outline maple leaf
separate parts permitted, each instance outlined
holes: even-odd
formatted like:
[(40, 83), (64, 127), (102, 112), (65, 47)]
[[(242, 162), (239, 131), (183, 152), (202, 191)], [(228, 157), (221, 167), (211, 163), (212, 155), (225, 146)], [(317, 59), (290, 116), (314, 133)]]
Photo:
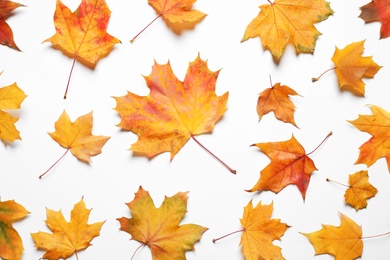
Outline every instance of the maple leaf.
[(354, 259), (360, 257), (362, 253), (363, 249), (362, 234), (362, 230), (361, 226), (359, 226), (352, 220), (346, 216), (340, 213), (340, 220), (341, 218), (340, 226), (337, 227), (329, 225), (322, 225), (322, 229), (312, 233), (302, 234), (307, 237), (313, 246), (315, 250), (315, 255), (324, 254), (330, 254), (334, 256), (336, 260), (345, 260)]
[[(149, 76), (145, 77), (146, 82), (150, 90), (149, 96), (139, 96), (130, 92), (126, 95), (121, 97), (115, 97), (116, 103), (115, 109), (121, 117), (121, 122), (117, 125), (122, 129), (130, 131), (138, 135), (139, 139), (130, 147), (134, 152), (142, 154), (150, 158), (163, 152), (171, 152), (171, 161), (179, 151), (190, 138), (194, 139), (199, 144), (200, 144), (195, 138), (196, 135), (211, 133), (215, 124), (222, 116), (226, 110), (226, 105), (229, 93), (227, 92), (221, 96), (215, 95), (215, 88), (218, 72), (213, 72), (208, 69), (207, 63), (198, 56), (196, 60), (190, 63), (184, 82), (177, 79), (173, 72), (169, 63), (162, 65), (155, 63)], [(236, 172), (222, 162), (230, 171), (235, 173)]]
[(179, 28), (186, 24), (194, 24), (202, 20), (205, 16), (207, 15), (197, 10), (191, 9), (192, 5), (197, 1), (195, 0), (148, 0), (148, 3), (154, 8), (158, 15), (158, 16), (136, 35), (130, 42), (133, 43), (136, 38), (147, 28), (156, 20), (161, 17), (165, 20), (167, 24), (173, 27), (179, 25)]
[(280, 83), (277, 83), (270, 88), (268, 88), (261, 93), (258, 99), (257, 106), (257, 112), (259, 116), (259, 120), (261, 120), (262, 116), (268, 112), (273, 111), (276, 118), (284, 122), (292, 124), (297, 127), (294, 118), (294, 114), (295, 106), (289, 98), (290, 95), (300, 95), (289, 87), (284, 85), (280, 85)]
[(63, 4), (60, 0), (57, 0), (54, 20), (56, 31), (54, 35), (43, 42), (51, 42), (55, 47), (60, 49), (67, 55), (74, 58), (66, 90), (64, 96), (66, 98), (69, 83), (76, 60), (78, 60), (89, 67), (94, 68), (99, 59), (109, 53), (115, 44), (120, 43), (120, 41), (106, 32), (111, 12), (106, 4), (105, 0), (82, 0), (78, 8), (72, 13), (68, 7)]
[(260, 174), (260, 178), (253, 188), (247, 191), (251, 192), (269, 190), (278, 193), (288, 185), (293, 184), (297, 186), (304, 200), (305, 199), (307, 188), (308, 188), (312, 172), (317, 170), (313, 162), (308, 156), (315, 151), (332, 133), (331, 131), (317, 148), (311, 152), (307, 154), (301, 144), (297, 141), (293, 135), (290, 140), (279, 142), (259, 143), (251, 145), (257, 147), (271, 159), (271, 163), (262, 170)]
[(23, 250), (24, 250), (22, 240), (20, 236), (17, 231), (13, 228), (12, 223), (20, 220), (26, 217), (29, 212), (21, 205), (12, 200), (7, 200), (9, 201), (0, 202), (0, 258), (4, 259), (8, 259), (12, 260), (21, 259)]
[(276, 0), (272, 2), (268, 0), (269, 4), (260, 5), (260, 11), (257, 17), (252, 20), (247, 27), (241, 42), (248, 40), (249, 38), (260, 37), (262, 42), (263, 48), (270, 50), (274, 60), (279, 61), (284, 52), (286, 45), (290, 42), (294, 44), (297, 53), (313, 53), (317, 38), (322, 34), (315, 28), (314, 24), (325, 20), (334, 13), (330, 7), (329, 3), (323, 0), (309, 0), (305, 1), (297, 0)]
[(12, 142), (17, 139), (21, 140), (20, 134), (14, 124), (19, 120), (1, 109), (11, 110), (9, 109), (19, 109), (21, 104), (26, 97), (25, 93), (18, 87), (16, 83), (2, 88), (0, 88), (0, 138), (5, 145), (7, 141)]
[(6, 18), (9, 17), (13, 10), (24, 5), (7, 0), (0, 0), (0, 43), (7, 46), (19, 51), (21, 51), (20, 50), (14, 41), (14, 38), (13, 33), (11, 28), (5, 21)]
[(386, 38), (390, 36), (390, 17), (389, 13), (390, 9), (390, 2), (387, 0), (372, 0), (371, 2), (361, 7), (361, 14), (358, 16), (361, 18), (367, 23), (376, 22), (380, 22), (381, 24), (380, 33), (380, 37), (381, 39)]
[(91, 245), (90, 241), (100, 234), (100, 230), (105, 221), (88, 224), (88, 221), (91, 210), (86, 208), (86, 204), (82, 198), (77, 204), (75, 204), (71, 213), (70, 223), (66, 221), (61, 211), (55, 211), (50, 209), (46, 209), (47, 217), (46, 224), (53, 233), (49, 233), (40, 231), (36, 233), (31, 234), (36, 246), (40, 250), (46, 251), (42, 258), (52, 260), (56, 260), (61, 258), (66, 259), (75, 254), (77, 257), (77, 252), (84, 250)]
[(147, 245), (151, 250), (153, 259), (157, 260), (168, 259), (185, 259), (185, 251), (194, 250), (194, 244), (200, 240), (202, 235), (207, 229), (207, 228), (194, 224), (187, 224), (179, 225), (187, 211), (186, 209), (188, 197), (186, 192), (179, 192), (175, 195), (171, 197), (166, 197), (160, 207), (156, 208), (151, 197), (141, 186), (135, 195), (134, 200), (126, 204), (131, 212), (132, 218), (121, 217), (117, 219), (120, 223), (120, 230), (124, 231), (130, 234), (132, 239), (138, 241), (144, 245)]
[(327, 181), (333, 182), (340, 185), (348, 187), (346, 191), (344, 196), (346, 203), (350, 205), (357, 210), (362, 209), (367, 207), (367, 199), (374, 197), (377, 193), (377, 189), (369, 183), (368, 176), (368, 171), (363, 170), (349, 175), (349, 186), (338, 182), (333, 180), (327, 179)]
[(86, 163), (90, 163), (91, 161), (90, 157), (97, 155), (101, 153), (101, 148), (103, 147), (110, 137), (106, 136), (95, 136), (91, 134), (93, 123), (92, 111), (85, 115), (79, 117), (72, 123), (68, 115), (65, 110), (63, 112), (55, 124), (55, 132), (49, 133), (53, 140), (66, 149), (65, 153), (61, 157), (58, 161), (54, 164), (44, 173), (40, 177), (40, 178), (44, 175), (60, 160), (64, 157), (69, 150), (70, 150), (75, 157), (81, 161)]
[(336, 47), (332, 60), (336, 67), (329, 69), (316, 78), (312, 78), (313, 82), (317, 81), (323, 74), (329, 71), (335, 69), (338, 80), (339, 85), (341, 90), (347, 90), (358, 96), (363, 96), (365, 93), (365, 84), (362, 80), (362, 78), (373, 78), (376, 73), (378, 72), (381, 67), (373, 61), (372, 56), (363, 57), (361, 56), (364, 50), (364, 41), (355, 42), (348, 45), (343, 49), (341, 50)]
[(361, 131), (369, 133), (372, 137), (360, 147), (360, 153), (358, 158), (355, 164), (359, 164), (362, 163), (367, 165), (368, 167), (375, 163), (379, 158), (386, 157), (387, 165), (390, 172), (390, 139), (389, 141), (390, 134), (388, 130), (390, 126), (390, 113), (381, 108), (377, 106), (372, 105), (371, 108), (373, 115), (359, 115), (358, 119), (351, 121), (347, 121)]

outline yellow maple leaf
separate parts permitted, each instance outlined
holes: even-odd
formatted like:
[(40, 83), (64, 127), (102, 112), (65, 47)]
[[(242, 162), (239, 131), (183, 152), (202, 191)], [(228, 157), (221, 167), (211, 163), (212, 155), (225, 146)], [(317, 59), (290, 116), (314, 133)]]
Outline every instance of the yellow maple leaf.
[(291, 42), (295, 47), (296, 53), (313, 53), (316, 43), (317, 37), (322, 34), (317, 30), (313, 24), (325, 20), (334, 13), (330, 7), (329, 3), (324, 0), (276, 0), (272, 2), (268, 0), (269, 4), (260, 5), (261, 10), (256, 18), (251, 21), (247, 27), (243, 37), (242, 42), (255, 37), (260, 37), (264, 49), (270, 50), (275, 61), (279, 61), (284, 52), (286, 45)]
[(126, 204), (130, 210), (132, 218), (121, 217), (117, 219), (120, 223), (120, 230), (124, 231), (130, 234), (132, 239), (138, 241), (144, 245), (147, 245), (151, 250), (153, 258), (155, 260), (185, 259), (185, 251), (194, 250), (194, 244), (200, 240), (202, 235), (207, 229), (207, 228), (194, 224), (187, 224), (179, 225), (186, 212), (188, 196), (186, 192), (179, 192), (175, 195), (171, 197), (166, 197), (160, 207), (156, 208), (148, 192), (141, 187), (135, 195), (134, 200)]
[(336, 260), (352, 260), (361, 257), (363, 249), (362, 234), (362, 228), (358, 225), (352, 220), (348, 217), (340, 213), (340, 217), (341, 221), (340, 226), (337, 227), (329, 225), (322, 225), (322, 229), (312, 233), (301, 233), (307, 237), (313, 246), (315, 250), (315, 255), (324, 254), (330, 254), (334, 256)]
[(16, 83), (2, 88), (0, 88), (0, 138), (5, 145), (7, 141), (12, 142), (18, 139), (21, 140), (20, 134), (14, 124), (19, 120), (13, 117), (2, 109), (8, 110), (15, 109), (19, 109), (21, 104), (26, 97), (25, 93), (18, 87)]
[(47, 217), (46, 223), (47, 225), (53, 233), (48, 233), (40, 231), (36, 233), (31, 234), (37, 248), (46, 252), (42, 257), (43, 259), (56, 260), (61, 258), (66, 259), (74, 254), (85, 249), (91, 245), (90, 241), (100, 234), (100, 230), (105, 221), (88, 224), (88, 220), (91, 210), (86, 208), (85, 202), (81, 199), (74, 207), (71, 213), (71, 218), (70, 223), (66, 221), (61, 211), (55, 211), (50, 209), (46, 209)]

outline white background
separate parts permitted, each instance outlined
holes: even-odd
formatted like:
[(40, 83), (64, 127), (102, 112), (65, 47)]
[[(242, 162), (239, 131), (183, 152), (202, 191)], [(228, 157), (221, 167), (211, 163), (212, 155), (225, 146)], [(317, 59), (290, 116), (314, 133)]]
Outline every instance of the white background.
[[(16, 82), (28, 95), (19, 111), (12, 113), (20, 117), (16, 125), (23, 139), (6, 146), (0, 143), (0, 195), (2, 201), (15, 199), (32, 213), (14, 226), (22, 237), (25, 249), (22, 259), (39, 259), (45, 252), (36, 250), (30, 232), (49, 231), (44, 222), (46, 218), (45, 208), (61, 210), (69, 221), (69, 212), (83, 195), (88, 208), (93, 208), (89, 223), (106, 220), (99, 237), (92, 240), (93, 246), (79, 253), (79, 259), (129, 259), (139, 245), (137, 241), (130, 241), (130, 235), (119, 230), (117, 218), (131, 215), (125, 203), (132, 200), (140, 185), (151, 194), (157, 207), (166, 196), (172, 196), (180, 191), (189, 191), (188, 212), (182, 223), (194, 223), (210, 228), (195, 246), (196, 251), (186, 253), (187, 259), (244, 259), (239, 244), (241, 234), (236, 234), (213, 244), (212, 239), (239, 229), (244, 206), (251, 200), (256, 204), (260, 201), (264, 204), (274, 203), (274, 217), (291, 226), (279, 242), (285, 259), (334, 259), (328, 255), (314, 256), (314, 250), (307, 238), (300, 234), (317, 231), (324, 224), (339, 225), (339, 212), (345, 214), (362, 226), (364, 236), (379, 234), (390, 230), (390, 176), (384, 159), (380, 159), (368, 169), (371, 182), (379, 191), (366, 208), (357, 212), (345, 204), (343, 196), (345, 188), (326, 182), (327, 177), (347, 184), (349, 174), (368, 168), (364, 165), (354, 165), (359, 153), (359, 146), (371, 137), (359, 131), (346, 121), (356, 119), (359, 114), (371, 114), (368, 104), (378, 105), (389, 112), (389, 76), (390, 64), (389, 39), (379, 40), (379, 23), (365, 24), (359, 17), (359, 8), (369, 0), (356, 0), (330, 1), (335, 14), (316, 26), (321, 32), (314, 55), (306, 54), (297, 55), (290, 45), (277, 66), (268, 52), (262, 49), (259, 38), (240, 43), (247, 25), (259, 12), (259, 5), (269, 3), (265, 0), (234, 1), (230, 0), (199, 1), (193, 6), (209, 15), (193, 29), (176, 36), (160, 18), (130, 45), (129, 40), (157, 15), (146, 0), (138, 1), (106, 0), (112, 12), (108, 32), (122, 41), (108, 56), (100, 60), (94, 71), (76, 63), (67, 100), (62, 100), (72, 60), (43, 41), (55, 33), (53, 19), (55, 0), (37, 1), (20, 0), (26, 7), (18, 8), (7, 21), (12, 27), (16, 42), (24, 52), (18, 52), (0, 45), (0, 70), (5, 70), (0, 78), (0, 87)], [(198, 140), (236, 170), (237, 174), (233, 175), (191, 139), (171, 162), (167, 152), (149, 160), (144, 157), (134, 157), (129, 149), (138, 137), (132, 133), (121, 131), (116, 125), (120, 120), (116, 111), (113, 96), (124, 96), (128, 90), (139, 95), (148, 95), (148, 89), (142, 75), (149, 75), (154, 60), (163, 65), (169, 60), (177, 77), (183, 81), (189, 62), (194, 60), (199, 53), (213, 71), (221, 69), (216, 88), (218, 96), (229, 90), (228, 110), (216, 125), (212, 134), (199, 136)], [(319, 171), (313, 172), (305, 202), (296, 186), (290, 185), (278, 194), (270, 192), (250, 193), (243, 191), (253, 187), (259, 178), (260, 171), (271, 161), (252, 144), (259, 142), (286, 141), (293, 134), (308, 152), (315, 148), (330, 131), (334, 133), (311, 157)], [(92, 111), (94, 118), (93, 134), (111, 136), (100, 155), (93, 157), (90, 165), (80, 162), (70, 153), (42, 179), (37, 178), (65, 152), (47, 133), (54, 131), (54, 123), (65, 109), (73, 121), (78, 117)], [(373, 79), (366, 80), (366, 97), (357, 97), (348, 92), (340, 92), (334, 71), (329, 72), (318, 82), (312, 83), (310, 79), (333, 66), (331, 60), (336, 46), (343, 49), (349, 43), (365, 40), (365, 56), (371, 56), (382, 68)], [(259, 123), (256, 109), (257, 95), (270, 86), (269, 75), (274, 83), (279, 82), (296, 90), (301, 96), (291, 97), (296, 106), (295, 120), (300, 129), (277, 120), (272, 113), (264, 116)], [(390, 238), (383, 237), (364, 241), (363, 259), (385, 259), (390, 257)], [(151, 259), (150, 250), (145, 247), (138, 251), (134, 259)], [(75, 11), (80, 2), (76, 0), (65, 0), (65, 4)]]

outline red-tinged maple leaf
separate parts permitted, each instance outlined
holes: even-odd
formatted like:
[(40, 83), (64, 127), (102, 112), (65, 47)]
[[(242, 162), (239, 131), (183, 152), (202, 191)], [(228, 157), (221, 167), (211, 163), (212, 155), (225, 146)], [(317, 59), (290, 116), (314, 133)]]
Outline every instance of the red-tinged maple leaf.
[(130, 234), (132, 240), (139, 241), (142, 245), (146, 245), (151, 249), (152, 255), (154, 260), (185, 259), (185, 251), (194, 250), (194, 244), (200, 240), (202, 235), (207, 229), (207, 228), (194, 224), (187, 224), (179, 225), (187, 211), (187, 203), (188, 197), (186, 192), (179, 192), (175, 195), (171, 197), (166, 197), (160, 207), (156, 208), (152, 199), (147, 191), (146, 192), (141, 186), (135, 196), (134, 200), (126, 204), (131, 212), (132, 218), (121, 217), (117, 219), (120, 223), (120, 230), (124, 231)]
[[(305, 199), (307, 188), (308, 188), (312, 172), (317, 170), (313, 162), (308, 156), (316, 150), (319, 146), (314, 150), (307, 154), (301, 144), (292, 135), (291, 140), (279, 142), (259, 143), (252, 145), (257, 147), (271, 159), (271, 163), (264, 168), (261, 172), (259, 180), (252, 189), (246, 191), (251, 192), (269, 190), (278, 193), (288, 185), (293, 184), (297, 186), (303, 198)], [(320, 145), (324, 142), (326, 138), (333, 134), (330, 132)]]
[(73, 62), (64, 96), (66, 99), (69, 83), (76, 60), (78, 60), (89, 67), (94, 68), (99, 59), (109, 53), (115, 44), (120, 43), (120, 41), (106, 32), (111, 12), (106, 4), (105, 0), (82, 0), (78, 8), (72, 13), (69, 8), (62, 3), (61, 0), (57, 0), (56, 8), (54, 16), (54, 22), (56, 29), (56, 34), (43, 42), (50, 42), (56, 47), (63, 51), (67, 55), (73, 58)]
[(0, 0), (0, 43), (7, 46), (19, 51), (21, 51), (20, 50), (14, 41), (14, 38), (13, 33), (11, 28), (5, 21), (6, 18), (10, 16), (12, 11), (19, 7), (24, 6), (24, 5), (7, 0)]
[(268, 88), (261, 93), (258, 99), (257, 106), (257, 112), (259, 116), (260, 121), (263, 115), (272, 111), (274, 112), (276, 118), (284, 122), (292, 124), (297, 127), (294, 118), (295, 104), (290, 100), (289, 96), (294, 95), (300, 95), (289, 87), (281, 84), (277, 83), (270, 88)]
[(361, 14), (358, 16), (361, 18), (367, 23), (375, 22), (379, 22), (381, 23), (380, 34), (380, 38), (386, 38), (390, 36), (390, 1), (388, 0), (372, 0), (371, 2), (361, 7)]
[(389, 129), (390, 125), (390, 113), (378, 106), (371, 105), (371, 109), (373, 113), (372, 115), (360, 115), (357, 119), (352, 121), (348, 121), (354, 126), (361, 131), (369, 133), (372, 137), (360, 147), (360, 153), (358, 158), (355, 164), (359, 164), (361, 163), (366, 164), (368, 168), (373, 164), (380, 158), (385, 157), (387, 164), (389, 172), (390, 170), (390, 133)]

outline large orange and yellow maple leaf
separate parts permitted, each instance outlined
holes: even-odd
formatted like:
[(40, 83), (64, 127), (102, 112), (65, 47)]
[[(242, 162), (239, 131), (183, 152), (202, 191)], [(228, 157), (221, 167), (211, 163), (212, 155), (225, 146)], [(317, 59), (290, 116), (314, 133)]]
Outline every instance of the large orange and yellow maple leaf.
[(324, 0), (308, 0), (304, 1), (298, 0), (276, 0), (272, 2), (268, 0), (269, 4), (264, 4), (260, 6), (260, 11), (257, 17), (252, 20), (247, 27), (243, 37), (242, 42), (255, 37), (260, 37), (264, 49), (270, 50), (275, 61), (279, 61), (284, 52), (285, 48), (288, 43), (294, 44), (297, 53), (313, 53), (315, 48), (317, 38), (322, 34), (315, 28), (314, 24), (325, 20), (334, 13), (330, 7), (329, 3)]
[(361, 226), (357, 225), (353, 220), (346, 216), (340, 213), (340, 217), (341, 221), (340, 226), (337, 227), (329, 225), (322, 225), (322, 229), (312, 233), (301, 233), (307, 237), (313, 246), (315, 250), (315, 255), (324, 254), (329, 254), (334, 256), (336, 260), (352, 260), (361, 257), (363, 249), (362, 234), (362, 230)]
[(14, 40), (14, 38), (13, 33), (11, 28), (5, 21), (6, 18), (9, 17), (13, 10), (24, 5), (7, 0), (0, 0), (0, 44), (2, 44), (10, 47), (16, 50), (20, 51)]
[(70, 222), (67, 222), (61, 211), (55, 211), (50, 209), (46, 209), (47, 217), (46, 224), (53, 233), (49, 233), (40, 231), (36, 233), (31, 234), (37, 248), (47, 252), (43, 255), (42, 259), (56, 260), (61, 258), (66, 259), (74, 254), (77, 256), (78, 252), (86, 249), (91, 245), (90, 241), (100, 234), (100, 230), (105, 221), (88, 224), (88, 221), (91, 210), (86, 208), (86, 204), (82, 198), (77, 204), (75, 204), (71, 213), (71, 217)]
[(57, 0), (56, 8), (54, 16), (54, 21), (56, 32), (54, 35), (43, 42), (50, 42), (56, 47), (60, 49), (67, 55), (74, 58), (66, 90), (64, 96), (66, 98), (69, 83), (76, 59), (93, 69), (100, 58), (108, 54), (116, 43), (120, 43), (120, 41), (106, 32), (111, 12), (106, 4), (105, 0), (82, 0), (78, 8), (72, 13), (69, 8), (62, 3), (61, 0)]
[(61, 156), (59, 160), (40, 176), (40, 178), (44, 175), (60, 160), (65, 156), (68, 151), (69, 151), (79, 160), (86, 163), (90, 163), (91, 161), (90, 157), (100, 154), (102, 148), (109, 139), (111, 137), (105, 136), (98, 136), (92, 135), (93, 119), (92, 112), (85, 115), (79, 117), (72, 123), (68, 115), (65, 110), (64, 110), (60, 117), (55, 123), (55, 132), (49, 133), (53, 140), (66, 149), (65, 153)]
[(0, 88), (0, 139), (5, 145), (7, 141), (8, 142), (12, 142), (18, 139), (21, 140), (20, 133), (15, 126), (15, 124), (18, 120), (18, 118), (13, 117), (8, 113), (2, 110), (3, 109), (9, 110), (10, 109), (19, 109), (21, 104), (26, 97), (25, 93), (18, 87), (16, 83), (2, 88)]
[(274, 112), (276, 118), (284, 122), (292, 124), (297, 127), (294, 118), (295, 104), (290, 100), (289, 96), (294, 95), (299, 95), (294, 90), (287, 86), (277, 83), (270, 88), (268, 88), (261, 93), (258, 99), (257, 106), (257, 112), (259, 116), (260, 121), (263, 115), (272, 111)]
[(0, 259), (20, 260), (24, 249), (21, 237), (11, 224), (26, 217), (29, 212), (21, 205), (12, 200), (0, 202)]
[[(312, 172), (317, 170), (313, 162), (308, 156), (316, 150), (314, 150), (307, 154), (301, 144), (292, 136), (290, 140), (279, 142), (259, 143), (251, 145), (257, 147), (271, 159), (271, 163), (262, 170), (260, 174), (260, 178), (253, 188), (247, 191), (252, 192), (269, 190), (273, 192), (278, 193), (288, 185), (293, 184), (297, 186), (303, 198), (305, 199), (306, 194), (309, 184)], [(326, 138), (333, 134), (330, 132)]]
[[(123, 129), (131, 131), (138, 135), (138, 140), (130, 148), (135, 152), (145, 155), (149, 158), (164, 152), (171, 152), (171, 160), (191, 137), (197, 142), (195, 136), (207, 133), (211, 133), (215, 124), (222, 116), (227, 109), (226, 105), (228, 98), (228, 92), (219, 97), (215, 93), (215, 88), (218, 72), (213, 72), (208, 69), (207, 63), (198, 56), (196, 60), (190, 63), (185, 78), (183, 82), (177, 79), (173, 72), (169, 63), (162, 65), (155, 63), (149, 76), (145, 77), (146, 82), (150, 90), (149, 96), (139, 96), (130, 92), (126, 95), (121, 97), (115, 97), (116, 103), (115, 110), (119, 113), (121, 120), (118, 126)], [(228, 167), (230, 171), (235, 172), (235, 171)]]
[(362, 163), (367, 165), (368, 167), (375, 163), (379, 158), (385, 157), (387, 164), (389, 172), (390, 170), (390, 133), (388, 130), (390, 126), (390, 113), (378, 106), (371, 105), (371, 109), (373, 113), (372, 115), (360, 115), (357, 119), (352, 121), (348, 121), (354, 126), (361, 131), (369, 133), (372, 137), (366, 142), (360, 146), (360, 153), (358, 158), (355, 164), (359, 164)]
[(361, 18), (366, 22), (364, 23), (378, 22), (382, 23), (381, 24), (380, 33), (380, 37), (381, 39), (386, 38), (390, 36), (390, 1), (388, 0), (372, 0), (371, 2), (361, 7), (361, 14), (358, 16)]
[(160, 207), (156, 208), (152, 199), (147, 191), (140, 187), (132, 201), (126, 204), (131, 212), (132, 218), (121, 217), (117, 219), (120, 223), (120, 230), (124, 231), (130, 234), (132, 239), (138, 241), (144, 245), (146, 245), (151, 249), (153, 260), (185, 259), (185, 251), (194, 250), (194, 244), (200, 240), (202, 235), (207, 229), (207, 228), (194, 224), (187, 224), (179, 225), (187, 211), (187, 203), (188, 197), (186, 192), (179, 192), (175, 195), (171, 197), (166, 197)]

